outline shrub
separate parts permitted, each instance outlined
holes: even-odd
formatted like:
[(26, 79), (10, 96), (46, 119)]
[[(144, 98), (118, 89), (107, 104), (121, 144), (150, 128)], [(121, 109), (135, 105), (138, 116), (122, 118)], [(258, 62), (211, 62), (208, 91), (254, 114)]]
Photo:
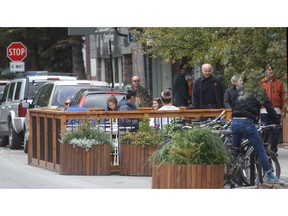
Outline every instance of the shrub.
[(141, 145), (144, 147), (147, 145), (158, 145), (162, 142), (163, 138), (163, 137), (162, 133), (158, 130), (153, 129), (149, 124), (149, 118), (146, 117), (141, 120), (138, 131), (134, 132), (125, 132), (123, 136), (120, 137), (120, 143), (125, 144)]
[(228, 159), (228, 153), (222, 141), (218, 135), (212, 132), (213, 131), (209, 128), (202, 129), (198, 128), (193, 129), (181, 131), (176, 136), (172, 136), (171, 140), (160, 149), (159, 149), (152, 155), (150, 159), (153, 163), (157, 163), (159, 164), (163, 163), (178, 164), (226, 164)]
[(60, 141), (61, 143), (70, 144), (71, 144), (78, 147), (83, 148), (89, 149), (93, 145), (112, 144), (109, 134), (103, 131), (99, 130), (99, 128), (92, 128), (89, 122), (84, 122), (77, 128), (68, 130)]

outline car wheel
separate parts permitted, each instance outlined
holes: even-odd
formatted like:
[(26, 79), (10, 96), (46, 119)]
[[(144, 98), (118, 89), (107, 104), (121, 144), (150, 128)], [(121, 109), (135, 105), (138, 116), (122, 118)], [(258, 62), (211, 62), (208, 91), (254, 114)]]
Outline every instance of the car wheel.
[(23, 137), (22, 133), (20, 133), (18, 134), (13, 128), (10, 122), (9, 127), (9, 141), (10, 149), (20, 149), (21, 147), (21, 145), (23, 141)]
[(0, 147), (4, 147), (8, 145), (9, 141), (7, 136), (0, 136)]

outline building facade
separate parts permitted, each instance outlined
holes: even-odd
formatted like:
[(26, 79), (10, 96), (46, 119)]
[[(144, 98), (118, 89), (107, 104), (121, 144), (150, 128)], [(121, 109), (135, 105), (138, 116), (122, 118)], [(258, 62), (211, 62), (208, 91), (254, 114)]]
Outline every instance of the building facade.
[(84, 55), (84, 61), (87, 79), (105, 81), (109, 83), (114, 83), (114, 86), (121, 88), (126, 85), (131, 83), (131, 77), (138, 74), (141, 80), (141, 85), (148, 89), (152, 97), (159, 97), (163, 89), (170, 88), (172, 87), (172, 71), (175, 71), (172, 64), (166, 64), (162, 63), (160, 58), (155, 59), (151, 59), (142, 53), (142, 44), (136, 42), (132, 42), (127, 28), (113, 28), (105, 27), (85, 28), (81, 27), (77, 28), (73, 27), (74, 28), (68, 28), (69, 35), (82, 35), (85, 39), (85, 46), (83, 51)]

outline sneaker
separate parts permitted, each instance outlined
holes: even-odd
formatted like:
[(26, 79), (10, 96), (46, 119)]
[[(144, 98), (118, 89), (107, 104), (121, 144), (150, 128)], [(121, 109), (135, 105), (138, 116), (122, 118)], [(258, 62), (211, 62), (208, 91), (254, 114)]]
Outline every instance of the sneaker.
[(283, 185), (286, 183), (284, 181), (279, 179), (275, 176), (274, 175), (273, 173), (269, 173), (267, 183), (275, 184), (279, 184)]

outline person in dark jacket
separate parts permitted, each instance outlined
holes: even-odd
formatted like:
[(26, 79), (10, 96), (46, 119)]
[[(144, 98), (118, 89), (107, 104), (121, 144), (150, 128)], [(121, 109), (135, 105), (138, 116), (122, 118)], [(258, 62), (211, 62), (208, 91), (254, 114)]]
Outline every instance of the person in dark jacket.
[[(118, 111), (131, 110), (136, 110), (137, 108), (135, 104), (136, 98), (137, 93), (136, 92), (132, 90), (128, 90), (127, 94), (126, 95), (123, 99), (118, 102)], [(130, 126), (131, 130), (129, 131), (134, 131), (138, 129), (139, 127), (139, 120), (134, 118), (119, 118), (118, 121), (118, 126), (121, 127), (129, 128)]]
[(241, 143), (241, 139), (244, 137), (248, 139), (250, 143), (254, 148), (266, 175), (267, 175), (268, 179), (268, 183), (275, 183), (284, 184), (284, 182), (276, 177), (273, 172), (273, 170), (264, 149), (264, 146), (258, 131), (254, 123), (258, 121), (261, 105), (263, 105), (267, 110), (274, 124), (279, 125), (280, 122), (275, 111), (273, 106), (271, 102), (264, 91), (257, 90), (253, 90), (249, 93), (244, 91), (244, 87), (238, 88), (234, 106), (232, 108), (232, 123), (231, 127), (232, 131), (232, 142), (234, 147), (240, 147)]
[(243, 79), (241, 75), (239, 74), (232, 76), (231, 81), (231, 82), (233, 86), (227, 89), (226, 90), (224, 94), (224, 107), (227, 108), (232, 108), (234, 104), (235, 96), (237, 89), (239, 89), (242, 85), (243, 87)]
[(185, 108), (188, 104), (189, 98), (189, 87), (187, 82), (185, 78), (186, 72), (186, 66), (182, 64), (180, 65), (179, 65), (177, 74), (174, 76), (172, 84), (173, 103), (174, 106), (185, 106)]
[(223, 108), (223, 89), (221, 83), (216, 77), (211, 74), (212, 72), (212, 66), (209, 64), (203, 64), (202, 67), (202, 76), (195, 80), (193, 85), (192, 98), (192, 108), (197, 109), (214, 109)]

